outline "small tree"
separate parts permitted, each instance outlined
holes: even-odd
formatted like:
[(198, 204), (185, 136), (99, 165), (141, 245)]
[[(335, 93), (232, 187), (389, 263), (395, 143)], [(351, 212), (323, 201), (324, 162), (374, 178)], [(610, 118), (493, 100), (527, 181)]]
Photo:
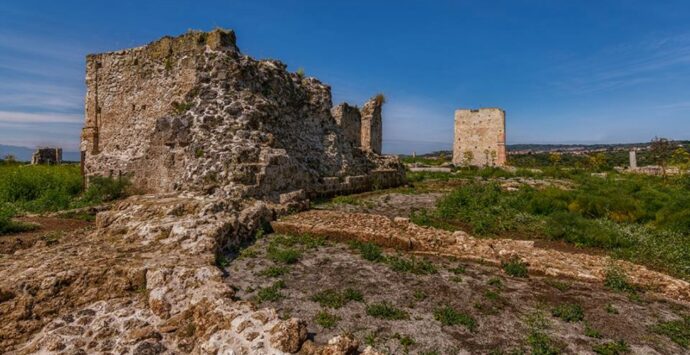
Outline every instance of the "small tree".
[(596, 154), (588, 156), (588, 160), (589, 164), (592, 168), (593, 169), (599, 171), (602, 167), (606, 165), (607, 161), (606, 155), (602, 152)]
[(663, 176), (666, 177), (666, 169), (667, 167), (673, 152), (672, 146), (668, 139), (664, 138), (655, 137), (650, 144), (650, 157), (653, 162), (661, 167)]
[(678, 166), (681, 174), (685, 174), (688, 169), (690, 169), (690, 153), (684, 147), (679, 147), (673, 152), (671, 160), (673, 164)]
[(561, 162), (562, 158), (560, 153), (556, 152), (551, 152), (553, 153), (549, 153), (549, 161), (550, 161), (552, 165), (556, 166)]

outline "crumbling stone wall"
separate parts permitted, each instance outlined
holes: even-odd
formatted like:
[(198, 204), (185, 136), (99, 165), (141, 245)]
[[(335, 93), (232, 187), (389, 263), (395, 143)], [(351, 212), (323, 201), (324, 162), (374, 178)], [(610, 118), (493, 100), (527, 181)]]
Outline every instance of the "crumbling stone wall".
[(352, 146), (356, 148), (361, 147), (361, 135), (362, 125), (361, 114), (358, 108), (342, 102), (341, 104), (332, 108), (331, 112), (335, 120), (340, 127), (346, 140), (352, 143)]
[(87, 81), (86, 122), (82, 134), (82, 148), (85, 175), (130, 176), (135, 186), (146, 192), (156, 193), (189, 190), (217, 193), (228, 196), (279, 199), (281, 194), (302, 190), (308, 195), (366, 190), (377, 184), (381, 187), (397, 185), (403, 181), (403, 168), (397, 159), (380, 156), (380, 102), (367, 103), (363, 111), (371, 128), (371, 150), (362, 150), (353, 144), (356, 127), (355, 113), (340, 123), (333, 117), (330, 87), (313, 78), (307, 78), (287, 71), (283, 63), (272, 60), (257, 61), (240, 53), (232, 31), (217, 30), (209, 33), (191, 32), (176, 38), (167, 37), (143, 47), (87, 56)]
[(32, 155), (31, 164), (60, 164), (62, 161), (62, 148), (38, 148)]
[(381, 154), (382, 150), (382, 107), (385, 100), (384, 99), (383, 95), (379, 94), (367, 101), (361, 110), (361, 116), (362, 126), (361, 135), (362, 149), (377, 154)]
[(460, 109), (455, 111), (455, 119), (453, 157), (453, 164), (461, 166), (506, 166), (506, 151), (505, 144), (506, 140), (505, 127), (505, 111), (498, 108), (483, 108), (478, 110)]

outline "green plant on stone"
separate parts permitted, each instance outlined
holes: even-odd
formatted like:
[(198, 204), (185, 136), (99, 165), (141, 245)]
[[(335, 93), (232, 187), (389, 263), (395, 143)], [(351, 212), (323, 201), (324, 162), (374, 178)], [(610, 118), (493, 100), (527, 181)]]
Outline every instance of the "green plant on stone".
[(442, 325), (447, 326), (461, 325), (465, 327), (471, 331), (475, 331), (477, 327), (476, 319), (465, 313), (457, 311), (449, 306), (444, 307), (436, 309), (433, 314), (435, 320), (439, 321)]
[(290, 270), (288, 267), (284, 266), (270, 266), (260, 272), (260, 275), (268, 277), (279, 277), (284, 275), (288, 273)]
[(352, 248), (358, 250), (361, 256), (366, 260), (374, 262), (379, 262), (385, 259), (382, 252), (380, 247), (373, 243), (369, 242), (363, 242), (355, 241), (350, 244)]
[(297, 250), (290, 248), (283, 248), (273, 245), (269, 245), (267, 252), (268, 257), (273, 261), (282, 263), (287, 264), (293, 264), (299, 261), (301, 256), (301, 252)]
[(618, 266), (612, 265), (607, 268), (605, 275), (604, 286), (609, 289), (619, 292), (629, 292), (633, 293), (636, 292), (636, 288), (628, 281), (628, 278), (624, 271)]
[(666, 336), (682, 347), (687, 349), (690, 345), (690, 316), (684, 316), (682, 319), (663, 322), (661, 322), (652, 327), (653, 331)]
[(377, 303), (369, 304), (366, 308), (366, 313), (370, 316), (387, 320), (402, 320), (409, 319), (408, 313), (402, 310), (395, 307), (389, 303), (385, 301), (381, 303)]
[(625, 354), (630, 352), (630, 348), (625, 341), (621, 340), (620, 341), (610, 342), (605, 343), (597, 345), (593, 347), (593, 351), (598, 354), (603, 355), (618, 355)]
[(515, 277), (524, 278), (528, 277), (528, 272), (527, 265), (523, 262), (517, 257), (513, 257), (508, 260), (503, 262), (502, 263), (502, 269), (509, 275)]
[(276, 301), (282, 298), (283, 296), (280, 290), (286, 287), (284, 281), (280, 280), (275, 282), (269, 287), (262, 288), (258, 291), (256, 299), (260, 303), (268, 301)]
[(602, 338), (602, 335), (600, 331), (596, 329), (591, 327), (589, 324), (585, 323), (585, 327), (584, 332), (585, 336), (592, 338), (596, 338), (597, 339)]
[(565, 303), (552, 309), (551, 313), (555, 317), (557, 317), (567, 322), (575, 322), (580, 321), (584, 319), (584, 312), (581, 306), (577, 304)]
[(341, 319), (339, 316), (329, 313), (325, 311), (319, 311), (314, 318), (314, 322), (320, 326), (325, 329), (330, 329), (336, 326), (337, 322)]
[(387, 263), (388, 263), (392, 270), (399, 272), (407, 272), (415, 274), (432, 274), (437, 272), (436, 267), (429, 261), (425, 259), (419, 259), (413, 256), (412, 258), (407, 258), (400, 256), (391, 256), (386, 258)]

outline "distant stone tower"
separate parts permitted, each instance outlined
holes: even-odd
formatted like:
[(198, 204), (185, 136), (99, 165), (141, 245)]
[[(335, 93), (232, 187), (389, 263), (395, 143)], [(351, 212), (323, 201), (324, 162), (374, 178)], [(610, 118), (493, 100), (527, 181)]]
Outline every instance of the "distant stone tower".
[(629, 165), (631, 170), (637, 169), (637, 161), (636, 152), (634, 149), (629, 151)]
[(366, 151), (371, 151), (377, 154), (381, 154), (382, 150), (382, 107), (385, 100), (384, 96), (381, 93), (366, 102), (361, 110), (361, 148)]
[(453, 158), (453, 164), (460, 166), (505, 166), (507, 161), (505, 144), (506, 140), (505, 127), (505, 111), (498, 108), (482, 108), (473, 110), (467, 109), (460, 109), (455, 111), (455, 120)]

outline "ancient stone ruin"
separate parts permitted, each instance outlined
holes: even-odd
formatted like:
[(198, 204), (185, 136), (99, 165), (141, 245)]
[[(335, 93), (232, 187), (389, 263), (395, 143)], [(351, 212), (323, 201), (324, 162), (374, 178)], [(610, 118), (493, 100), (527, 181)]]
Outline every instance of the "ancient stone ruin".
[(330, 87), (315, 79), (288, 72), (284, 64), (273, 60), (255, 60), (239, 53), (233, 32), (214, 31), (210, 33), (195, 32), (176, 38), (166, 37), (145, 47), (87, 56), (86, 124), (83, 130), (81, 147), (84, 157), (85, 176), (129, 176), (135, 186), (147, 192), (157, 193), (190, 190), (202, 191), (221, 190), (227, 195), (278, 199), (280, 194), (301, 190), (310, 195), (328, 193), (361, 191), (373, 187), (392, 186), (401, 183), (402, 171), (397, 160), (381, 156), (381, 100), (376, 98), (366, 103), (360, 115), (355, 108), (345, 105), (332, 109)]
[(506, 157), (505, 111), (498, 108), (482, 108), (480, 109), (460, 109), (455, 111), (455, 120), (453, 154), (453, 164), (457, 166), (506, 166)]
[(275, 354), (300, 352), (306, 354), (343, 354), (355, 352), (360, 345), (351, 336), (339, 336), (320, 346), (307, 339), (306, 322), (296, 318), (280, 319), (274, 309), (260, 309), (248, 302), (234, 301), (232, 285), (227, 284), (218, 265), (218, 254), (252, 237), (260, 227), (282, 215), (308, 207), (309, 197), (395, 186), (404, 183), (404, 168), (397, 158), (380, 155), (382, 99), (373, 99), (361, 112), (345, 104), (332, 109), (330, 87), (315, 79), (288, 72), (280, 61), (252, 59), (238, 51), (233, 31), (217, 30), (209, 33), (191, 32), (175, 38), (165, 37), (144, 47), (87, 56), (86, 116), (81, 145), (85, 179), (97, 176), (126, 177), (141, 194), (124, 200), (97, 215), (95, 228), (64, 236), (56, 247), (40, 246), (13, 254), (12, 260), (0, 259), (0, 293), (4, 299), (0, 304), (0, 352), (133, 353)]
[(32, 165), (39, 164), (60, 164), (62, 161), (62, 148), (39, 148), (32, 154), (31, 163)]

